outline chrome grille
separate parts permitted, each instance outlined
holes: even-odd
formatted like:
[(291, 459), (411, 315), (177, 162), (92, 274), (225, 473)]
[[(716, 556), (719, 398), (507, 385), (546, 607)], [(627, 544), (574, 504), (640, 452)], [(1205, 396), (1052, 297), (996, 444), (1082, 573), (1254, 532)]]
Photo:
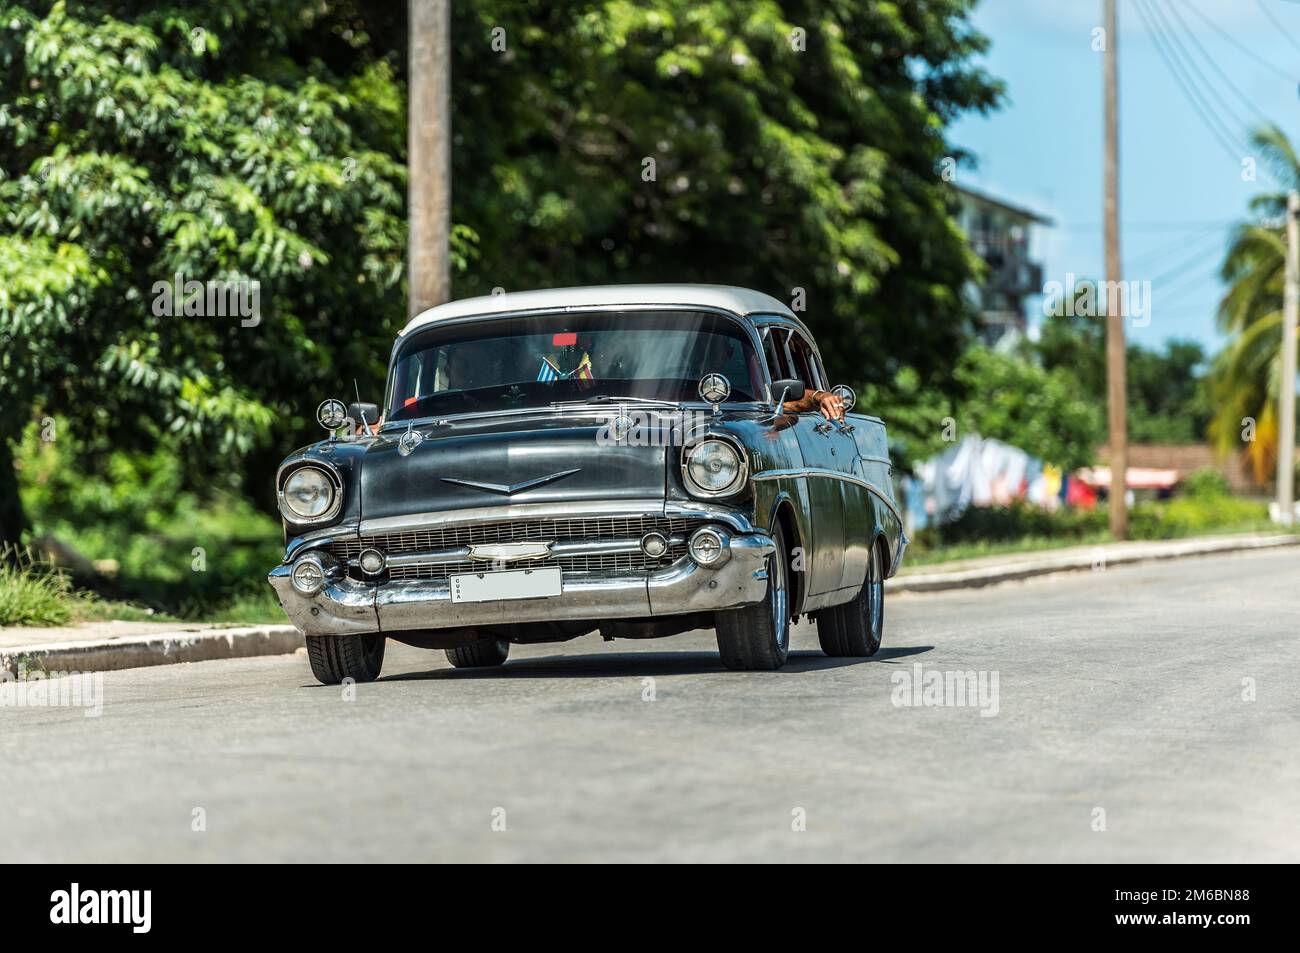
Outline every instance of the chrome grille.
[[(585, 517), (505, 521), (437, 527), (334, 541), (330, 546), (331, 553), (344, 561), (358, 556), (363, 549), (376, 548), (390, 556), (394, 555), (485, 544), (544, 540), (560, 542), (592, 542), (639, 538), (652, 531), (685, 539), (707, 520), (691, 517)], [(637, 553), (562, 556), (517, 562), (517, 567), (559, 566), (563, 571), (616, 574), (654, 570), (668, 565), (687, 553), (687, 544), (683, 542), (669, 546), (668, 552), (656, 559)], [(388, 571), (391, 579), (445, 579), (454, 574), (483, 571), (484, 563), (465, 560), (448, 563), (395, 567)]]

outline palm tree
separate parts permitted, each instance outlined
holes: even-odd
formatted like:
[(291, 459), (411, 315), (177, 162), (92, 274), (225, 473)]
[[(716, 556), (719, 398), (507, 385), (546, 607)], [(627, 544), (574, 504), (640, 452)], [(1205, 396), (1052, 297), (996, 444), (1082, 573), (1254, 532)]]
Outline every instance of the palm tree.
[(1236, 227), (1220, 273), (1229, 286), (1219, 305), (1216, 324), (1230, 337), (1227, 345), (1216, 357), (1210, 374), (1210, 396), (1216, 409), (1209, 432), (1221, 452), (1229, 453), (1241, 448), (1248, 417), (1254, 420), (1254, 439), (1246, 443), (1244, 451), (1257, 482), (1266, 482), (1275, 471), (1277, 450), (1277, 410), (1281, 371), (1282, 304), (1286, 254), (1285, 223), (1287, 191), (1300, 187), (1300, 157), (1279, 127), (1270, 125), (1257, 129), (1251, 136), (1252, 144), (1282, 189), (1254, 196), (1249, 206), (1260, 220)]

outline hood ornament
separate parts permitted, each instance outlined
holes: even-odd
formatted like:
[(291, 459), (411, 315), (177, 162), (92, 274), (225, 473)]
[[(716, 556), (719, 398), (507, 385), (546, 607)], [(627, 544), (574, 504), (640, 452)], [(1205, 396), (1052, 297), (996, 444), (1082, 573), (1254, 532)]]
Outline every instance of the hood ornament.
[(413, 423), (408, 423), (408, 428), (399, 439), (398, 444), (398, 453), (403, 456), (408, 456), (423, 442), (424, 436), (420, 432), (413, 430)]
[(579, 472), (581, 468), (574, 468), (511, 484), (502, 484), (445, 477), (441, 478), (443, 482), (472, 488), (503, 495), (510, 495), (543, 485)]

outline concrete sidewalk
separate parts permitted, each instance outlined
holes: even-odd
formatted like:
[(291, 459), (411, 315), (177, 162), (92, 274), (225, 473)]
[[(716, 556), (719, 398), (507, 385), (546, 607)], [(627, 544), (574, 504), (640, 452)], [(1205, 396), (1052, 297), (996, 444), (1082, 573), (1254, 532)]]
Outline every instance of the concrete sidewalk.
[(929, 592), (979, 587), (1055, 573), (1079, 571), (1098, 571), (1123, 564), (1300, 545), (1300, 535), (1267, 533), (1200, 537), (1174, 540), (1119, 542), (983, 557), (908, 569), (905, 558), (902, 573), (886, 582), (886, 592)]
[(207, 624), (108, 621), (53, 628), (0, 627), (0, 670), (17, 674), (20, 665), (28, 671), (104, 671), (165, 664), (291, 653), (303, 645), (302, 636), (290, 625), (282, 624), (220, 626)]

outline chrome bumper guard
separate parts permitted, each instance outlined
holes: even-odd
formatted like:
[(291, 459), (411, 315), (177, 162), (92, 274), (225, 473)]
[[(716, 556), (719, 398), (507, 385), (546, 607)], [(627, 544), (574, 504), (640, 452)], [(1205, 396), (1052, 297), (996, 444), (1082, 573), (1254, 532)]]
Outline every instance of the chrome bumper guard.
[[(529, 622), (637, 618), (737, 608), (759, 602), (767, 594), (767, 559), (775, 548), (770, 536), (759, 532), (732, 534), (722, 531), (730, 547), (730, 557), (714, 568), (701, 566), (688, 555), (661, 571), (622, 576), (575, 573), (563, 574), (561, 595), (555, 597), (452, 603), (450, 581), (414, 579), (368, 583), (349, 578), (340, 563), (315, 548), (272, 570), (268, 578), (292, 624), (307, 636), (357, 634)], [(291, 576), (299, 560), (318, 559), (325, 572), (325, 585), (313, 595), (304, 595), (294, 587)]]

